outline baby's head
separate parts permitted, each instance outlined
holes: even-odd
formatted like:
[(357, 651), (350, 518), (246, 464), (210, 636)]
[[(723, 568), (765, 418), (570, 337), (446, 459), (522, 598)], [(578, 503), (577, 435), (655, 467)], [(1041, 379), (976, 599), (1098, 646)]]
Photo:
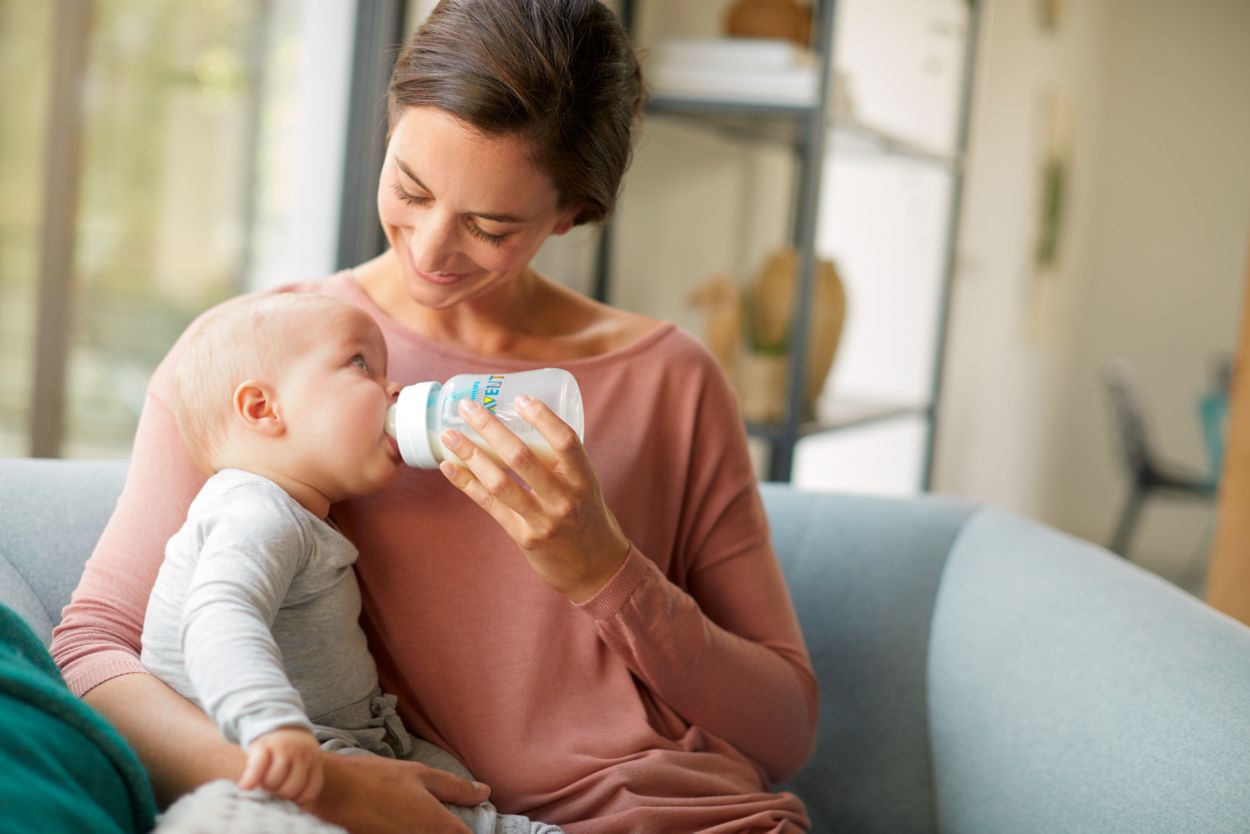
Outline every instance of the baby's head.
[(367, 494), (387, 485), (397, 472), (398, 453), (384, 432), (385, 414), (400, 387), (386, 377), (386, 345), (375, 321), (360, 309), (327, 296), (299, 293), (281, 293), (244, 297), (225, 303), (204, 316), (191, 331), (176, 369), (174, 409), (185, 444), (198, 466), (209, 473), (232, 466), (267, 476), (285, 487), (310, 488), (331, 501)]

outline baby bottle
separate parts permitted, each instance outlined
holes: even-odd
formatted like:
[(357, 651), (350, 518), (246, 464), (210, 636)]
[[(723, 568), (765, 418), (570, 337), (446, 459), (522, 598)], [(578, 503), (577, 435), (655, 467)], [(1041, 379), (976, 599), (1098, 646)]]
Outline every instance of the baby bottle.
[(581, 439), (584, 433), (582, 400), (577, 382), (569, 372), (555, 367), (538, 370), (510, 373), (456, 375), (441, 384), (435, 381), (424, 381), (405, 387), (387, 413), (385, 430), (397, 443), (404, 462), (411, 467), (432, 469), (445, 459), (459, 460), (442, 445), (441, 436), (445, 430), (454, 428), (498, 462), (492, 447), (460, 416), (460, 400), (472, 400), (496, 417), (542, 458), (549, 462), (554, 461), (554, 453), (540, 432), (520, 416), (515, 401), (520, 394), (542, 401), (561, 419), (570, 425)]

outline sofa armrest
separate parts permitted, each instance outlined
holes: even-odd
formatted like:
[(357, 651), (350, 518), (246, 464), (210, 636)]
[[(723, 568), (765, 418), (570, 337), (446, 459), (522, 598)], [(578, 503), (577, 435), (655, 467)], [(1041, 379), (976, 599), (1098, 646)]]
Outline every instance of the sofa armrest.
[(972, 518), (950, 554), (934, 616), (929, 658), (930, 721), (940, 830), (954, 832), (1051, 831), (1250, 831), (1250, 630), (1174, 586), (1096, 546), (1008, 513), (987, 511)]

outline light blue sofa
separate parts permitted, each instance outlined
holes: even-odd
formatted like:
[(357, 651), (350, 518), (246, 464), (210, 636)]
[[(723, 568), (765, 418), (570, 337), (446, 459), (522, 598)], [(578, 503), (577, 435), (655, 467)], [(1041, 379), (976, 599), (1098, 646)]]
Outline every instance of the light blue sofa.
[[(817, 754), (791, 786), (807, 801), (818, 831), (875, 832), (1250, 832), (1250, 630), (1105, 551), (1009, 514), (936, 498), (894, 500), (799, 492), (779, 486), (763, 487), (775, 540), (823, 689)], [(0, 460), (0, 600), (17, 610), (46, 642), (122, 486), (124, 463)]]

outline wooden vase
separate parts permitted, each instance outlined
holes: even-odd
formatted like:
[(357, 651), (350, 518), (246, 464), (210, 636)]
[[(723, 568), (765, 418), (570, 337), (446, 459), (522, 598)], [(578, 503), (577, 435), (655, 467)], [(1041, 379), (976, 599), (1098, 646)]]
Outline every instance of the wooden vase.
[(785, 410), (788, 357), (784, 355), (761, 354), (748, 351), (742, 355), (737, 366), (735, 384), (738, 394), (742, 415), (746, 420), (763, 423), (775, 422), (783, 416)]
[[(845, 320), (846, 308), (845, 289), (834, 263), (818, 258), (813, 281), (807, 349), (806, 381), (802, 403), (805, 417), (810, 417), (835, 359)], [(790, 334), (798, 284), (799, 256), (792, 248), (786, 248), (773, 253), (755, 280), (752, 295), (753, 302), (751, 329), (758, 344), (773, 346), (787, 344), (794, 349)]]
[(801, 5), (795, 0), (738, 0), (729, 9), (726, 18), (726, 31), (734, 37), (778, 38), (792, 41), (803, 47), (810, 46), (811, 24), (811, 13), (809, 8)]

